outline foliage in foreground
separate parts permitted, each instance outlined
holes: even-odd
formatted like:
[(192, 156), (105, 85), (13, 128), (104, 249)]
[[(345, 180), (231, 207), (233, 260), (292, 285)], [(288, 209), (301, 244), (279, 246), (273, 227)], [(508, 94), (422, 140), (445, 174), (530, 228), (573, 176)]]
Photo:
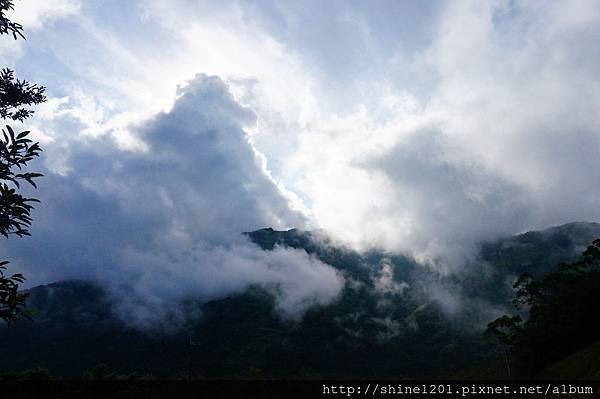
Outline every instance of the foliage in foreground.
[[(23, 181), (37, 188), (34, 179), (43, 175), (39, 173), (29, 172), (24, 170), (28, 162), (39, 156), (41, 149), (38, 143), (34, 143), (28, 137), (30, 131), (23, 131), (17, 134), (8, 124), (0, 137), (0, 234), (7, 238), (13, 234), (19, 237), (30, 235), (29, 230), (32, 220), (30, 213), (33, 208), (31, 202), (38, 202), (37, 199), (25, 197), (18, 192)], [(0, 119), (22, 122), (33, 115), (34, 111), (28, 107), (46, 102), (45, 88), (16, 78), (12, 70), (5, 68), (0, 71)], [(18, 273), (11, 275), (7, 274), (7, 261), (1, 261), (0, 266), (0, 319), (9, 324), (24, 317), (29, 319), (30, 315), (26, 308), (27, 293), (19, 292), (19, 285), (24, 282), (24, 276)], [(12, 0), (0, 0), (0, 35), (11, 34), (15, 40), (20, 37), (24, 39), (21, 25), (8, 19), (4, 13), (14, 8)]]
[(536, 279), (527, 273), (522, 274), (514, 285), (517, 290), (514, 304), (518, 310), (528, 311), (529, 315), (526, 321), (519, 315), (510, 316), (504, 315), (489, 324), (485, 334), (494, 337), (510, 348), (511, 352), (523, 369), (524, 375), (533, 375), (552, 363), (588, 346), (600, 339), (600, 320), (597, 316), (597, 305), (600, 301), (600, 240), (595, 240), (583, 253), (580, 259), (571, 263), (561, 263), (556, 270)]

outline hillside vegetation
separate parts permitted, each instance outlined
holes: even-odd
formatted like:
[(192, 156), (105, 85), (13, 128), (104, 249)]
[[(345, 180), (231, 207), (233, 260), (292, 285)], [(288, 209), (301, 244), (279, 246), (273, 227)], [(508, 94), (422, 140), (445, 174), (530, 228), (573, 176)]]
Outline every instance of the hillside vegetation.
[[(0, 368), (4, 373), (39, 367), (47, 368), (54, 376), (79, 378), (100, 363), (120, 373), (150, 374), (158, 378), (408, 378), (458, 375), (468, 369), (479, 370), (471, 375), (487, 378), (505, 377), (503, 346), (482, 336), (487, 323), (512, 309), (513, 282), (525, 271), (539, 277), (554, 268), (558, 262), (571, 262), (595, 238), (600, 236), (600, 225), (592, 223), (573, 223), (542, 231), (528, 233), (481, 244), (479, 255), (454, 274), (442, 275), (433, 268), (419, 265), (409, 257), (374, 251), (363, 254), (337, 247), (308, 232), (265, 229), (246, 234), (266, 251), (278, 245), (303, 249), (344, 273), (347, 283), (339, 298), (329, 305), (313, 307), (299, 320), (286, 319), (276, 312), (272, 295), (258, 286), (234, 296), (204, 303), (192, 299), (181, 307), (190, 317), (167, 331), (159, 329), (140, 330), (129, 325), (123, 315), (117, 317), (107, 293), (90, 281), (64, 281), (31, 289), (29, 303), (35, 321), (18, 323), (0, 332)], [(575, 358), (549, 367), (539, 375), (568, 376), (567, 369), (578, 375), (595, 376), (598, 364), (593, 361), (597, 345)], [(581, 373), (569, 365), (575, 362), (582, 365)], [(447, 302), (449, 298), (455, 302), (452, 309)]]

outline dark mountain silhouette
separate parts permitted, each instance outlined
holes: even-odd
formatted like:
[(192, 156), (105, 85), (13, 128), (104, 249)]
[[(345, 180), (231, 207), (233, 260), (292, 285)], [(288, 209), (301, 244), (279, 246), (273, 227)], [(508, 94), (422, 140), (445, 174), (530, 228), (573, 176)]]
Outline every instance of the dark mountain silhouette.
[[(57, 376), (79, 378), (88, 370), (103, 362), (119, 372), (149, 373), (160, 378), (196, 377), (211, 378), (335, 378), (349, 377), (398, 378), (447, 376), (460, 370), (492, 364), (503, 360), (495, 344), (481, 335), (486, 324), (508, 308), (514, 296), (510, 283), (523, 271), (539, 275), (551, 269), (560, 261), (571, 261), (595, 238), (600, 237), (600, 223), (572, 223), (537, 232), (531, 232), (481, 244), (478, 258), (465, 263), (460, 272), (444, 276), (432, 268), (419, 265), (408, 256), (390, 255), (376, 249), (364, 254), (333, 245), (318, 234), (296, 230), (278, 231), (269, 228), (246, 233), (263, 250), (271, 250), (277, 245), (303, 249), (343, 272), (349, 282), (337, 300), (326, 306), (313, 307), (298, 322), (282, 318), (274, 309), (273, 296), (259, 287), (252, 287), (244, 292), (224, 299), (201, 303), (192, 299), (182, 306), (195, 316), (168, 332), (155, 329), (142, 331), (129, 326), (118, 317), (105, 291), (94, 283), (82, 281), (64, 281), (30, 289), (29, 305), (34, 314), (34, 322), (21, 322), (0, 330), (0, 372), (18, 371), (40, 366)], [(458, 311), (449, 312), (444, 301), (444, 295), (459, 299)], [(392, 281), (382, 280), (390, 270), (394, 273)]]

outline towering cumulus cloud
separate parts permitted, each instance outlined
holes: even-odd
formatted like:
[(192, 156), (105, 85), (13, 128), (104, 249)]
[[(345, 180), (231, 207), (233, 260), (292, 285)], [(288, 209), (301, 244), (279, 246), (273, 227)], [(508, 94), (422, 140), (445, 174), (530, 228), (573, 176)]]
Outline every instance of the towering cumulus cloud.
[(291, 316), (301, 314), (309, 305), (330, 301), (342, 287), (342, 278), (330, 267), (300, 251), (280, 249), (265, 253), (245, 238), (241, 232), (267, 226), (279, 227), (304, 226), (303, 215), (291, 209), (289, 200), (269, 176), (263, 160), (248, 140), (244, 127), (255, 124), (255, 115), (234, 100), (224, 82), (216, 77), (197, 75), (188, 85), (180, 89), (173, 108), (168, 112), (159, 114), (138, 126), (140, 151), (121, 151), (105, 136), (73, 143), (66, 149), (68, 170), (61, 175), (49, 170), (39, 194), (43, 204), (36, 213), (36, 223), (32, 238), (12, 242), (4, 256), (13, 260), (29, 275), (46, 281), (61, 278), (93, 278), (108, 287), (116, 299), (122, 314), (129, 320), (144, 324), (161, 319), (176, 301), (190, 298), (209, 300), (238, 292), (254, 284), (263, 286), (275, 294), (277, 308)]

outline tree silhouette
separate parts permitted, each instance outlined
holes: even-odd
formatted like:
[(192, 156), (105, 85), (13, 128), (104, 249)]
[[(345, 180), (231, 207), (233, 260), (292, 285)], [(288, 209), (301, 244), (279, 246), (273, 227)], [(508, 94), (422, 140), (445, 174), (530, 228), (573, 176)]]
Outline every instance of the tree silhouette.
[[(43, 175), (37, 173), (24, 171), (28, 162), (39, 156), (41, 149), (38, 143), (34, 143), (28, 137), (30, 131), (23, 131), (18, 134), (7, 124), (0, 138), (0, 234), (7, 238), (11, 235), (22, 237), (30, 234), (28, 229), (32, 221), (30, 213), (33, 208), (31, 202), (40, 202), (36, 199), (23, 197), (18, 191), (23, 180), (36, 188), (34, 179)], [(16, 79), (12, 70), (5, 68), (0, 71), (0, 118), (22, 122), (33, 115), (34, 111), (28, 107), (46, 101), (45, 88), (22, 80)], [(10, 323), (24, 317), (30, 317), (25, 305), (28, 294), (19, 292), (19, 285), (23, 283), (25, 279), (23, 275), (19, 273), (11, 275), (7, 274), (7, 267), (8, 261), (0, 261), (0, 319)], [(6, 17), (5, 13), (14, 7), (12, 0), (0, 0), (0, 35), (11, 34), (15, 40), (19, 37), (25, 39), (21, 25), (11, 21)]]
[(12, 34), (15, 40), (16, 40), (18, 36), (25, 39), (24, 35), (22, 33), (23, 26), (19, 24), (11, 21), (7, 18), (5, 14), (8, 10), (12, 10), (14, 7), (14, 1), (10, 0), (0, 0), (0, 35), (5, 34)]
[(33, 114), (34, 111), (25, 107), (41, 103), (45, 101), (44, 92), (45, 88), (28, 82), (15, 79), (13, 71), (7, 68), (0, 70), (0, 117), (3, 119), (10, 119), (22, 122)]
[(600, 339), (600, 320), (597, 315), (597, 305), (600, 301), (600, 240), (595, 240), (583, 253), (580, 259), (572, 263), (563, 263), (558, 265), (557, 269), (537, 279), (526, 273), (520, 276), (514, 285), (517, 290), (514, 302), (517, 309), (528, 310), (529, 316), (525, 321), (519, 316), (503, 316), (490, 323), (485, 334), (494, 337), (509, 347), (522, 366), (525, 373), (532, 374), (540, 370), (548, 365), (592, 344)]

